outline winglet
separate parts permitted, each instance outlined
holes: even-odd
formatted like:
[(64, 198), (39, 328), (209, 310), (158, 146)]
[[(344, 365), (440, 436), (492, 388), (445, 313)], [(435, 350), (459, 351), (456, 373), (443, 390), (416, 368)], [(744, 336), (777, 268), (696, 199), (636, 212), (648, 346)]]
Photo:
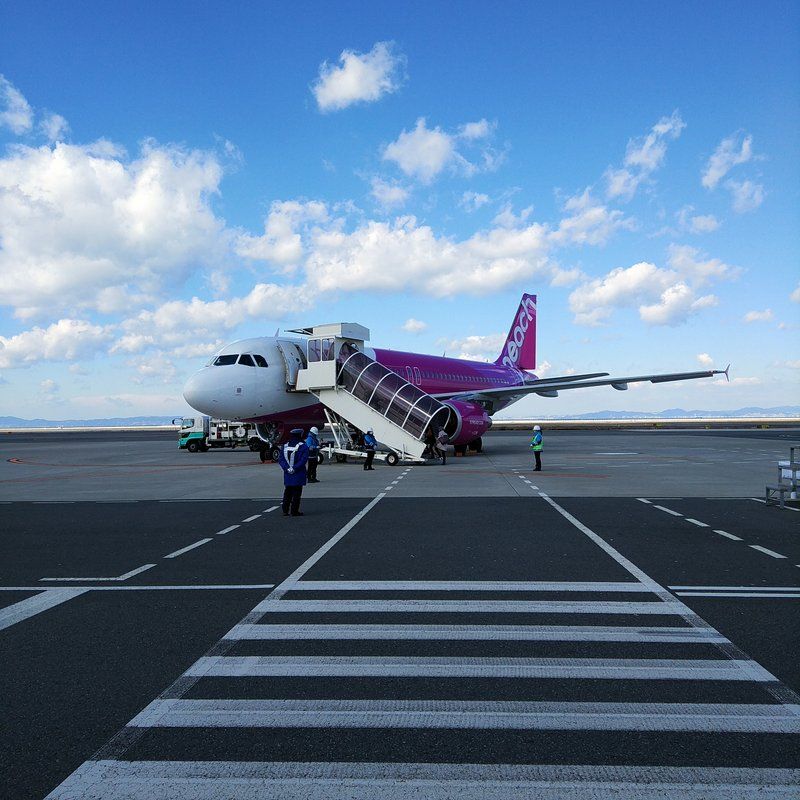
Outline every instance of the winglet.
[(730, 382), (729, 371), (731, 364), (729, 363), (724, 370), (713, 370), (711, 374), (724, 374), (727, 382)]

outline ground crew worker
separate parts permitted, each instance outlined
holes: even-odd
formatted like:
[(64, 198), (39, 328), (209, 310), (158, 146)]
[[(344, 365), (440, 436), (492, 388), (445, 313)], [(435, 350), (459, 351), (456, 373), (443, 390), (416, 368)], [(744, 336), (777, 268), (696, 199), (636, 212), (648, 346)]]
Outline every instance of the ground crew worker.
[(317, 427), (313, 426), (310, 430), (305, 442), (308, 449), (308, 466), (307, 468), (308, 482), (313, 483), (319, 482), (317, 478), (317, 469), (319, 461), (319, 457), (320, 441), (318, 436), (319, 432)]
[(306, 464), (308, 460), (308, 448), (302, 439), (304, 431), (300, 427), (290, 431), (290, 440), (280, 448), (279, 463), (284, 472), (284, 492), (282, 504), (283, 515), (302, 516), (303, 512), (299, 510), (303, 487), (307, 481)]
[(441, 455), (443, 465), (446, 465), (447, 450), (449, 443), (449, 437), (444, 429), (440, 429), (436, 435), (436, 446)]
[(374, 436), (372, 429), (368, 429), (364, 436), (364, 447), (367, 454), (366, 460), (364, 466), (364, 470), (375, 470), (372, 465), (377, 445), (377, 441)]
[(541, 452), (543, 448), (543, 438), (541, 432), (541, 427), (538, 425), (534, 425), (534, 435), (531, 441), (530, 447), (532, 448), (535, 458), (536, 465), (533, 471), (541, 471)]

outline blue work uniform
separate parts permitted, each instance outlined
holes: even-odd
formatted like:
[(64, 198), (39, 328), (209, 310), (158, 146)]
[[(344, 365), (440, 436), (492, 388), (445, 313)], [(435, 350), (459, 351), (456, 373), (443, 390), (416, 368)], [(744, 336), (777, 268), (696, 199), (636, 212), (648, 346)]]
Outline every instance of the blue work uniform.
[(536, 465), (533, 471), (541, 471), (541, 453), (543, 449), (543, 438), (541, 432), (537, 431), (531, 441), (530, 446), (534, 453), (535, 461)]
[(294, 438), (280, 448), (279, 463), (284, 473), (284, 483), (285, 489), (282, 504), (283, 515), (301, 516), (299, 509), (303, 486), (307, 483), (306, 466), (309, 452), (307, 445), (298, 438)]
[(308, 482), (313, 483), (318, 482), (317, 475), (317, 467), (319, 463), (319, 454), (320, 442), (317, 436), (310, 431), (305, 441), (309, 453), (308, 457), (307, 472)]
[(372, 465), (377, 445), (377, 441), (372, 433), (366, 433), (364, 436), (364, 447), (367, 453), (367, 457), (364, 466), (364, 470), (373, 470), (374, 468)]

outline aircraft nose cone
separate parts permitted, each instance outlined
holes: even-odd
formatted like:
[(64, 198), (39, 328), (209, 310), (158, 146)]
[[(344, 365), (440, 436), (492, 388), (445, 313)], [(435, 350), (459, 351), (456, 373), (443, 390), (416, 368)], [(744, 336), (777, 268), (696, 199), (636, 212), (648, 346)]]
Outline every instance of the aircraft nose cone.
[(183, 390), (183, 395), (188, 404), (193, 408), (205, 414), (212, 415), (214, 411), (214, 394), (210, 386), (205, 368), (189, 378), (186, 383)]

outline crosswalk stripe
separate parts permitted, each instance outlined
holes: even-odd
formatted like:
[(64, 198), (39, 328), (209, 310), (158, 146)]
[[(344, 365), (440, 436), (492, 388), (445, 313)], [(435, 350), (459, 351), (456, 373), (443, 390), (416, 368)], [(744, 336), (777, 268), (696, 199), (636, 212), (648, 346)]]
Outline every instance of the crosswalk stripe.
[(548, 730), (606, 730), (800, 733), (800, 706), (766, 704), (676, 704), (668, 703), (476, 701), (444, 700), (345, 700), (265, 699), (247, 700), (167, 699), (155, 701), (127, 724), (134, 727), (344, 728), (491, 729)]
[(270, 613), (322, 612), (331, 613), (398, 613), (488, 613), (554, 613), (579, 614), (676, 615), (683, 615), (686, 606), (678, 602), (573, 601), (439, 600), (408, 600), (288, 600), (264, 601), (259, 606), (259, 611)]
[(735, 660), (677, 659), (529, 658), (462, 657), (345, 656), (230, 656), (201, 658), (186, 671), (187, 676), (215, 676), (219, 677), (276, 676), (316, 677), (321, 676), (432, 677), (458, 678), (479, 677), (532, 678), (536, 677), (663, 680), (774, 681), (773, 677), (754, 662)]
[(391, 625), (369, 624), (354, 625), (336, 624), (241, 624), (234, 627), (224, 638), (236, 640), (418, 640), (496, 640), (519, 641), (597, 641), (695, 643), (723, 643), (728, 641), (723, 635), (703, 629), (670, 627), (565, 626), (447, 625), (415, 625), (407, 624)]
[(72, 587), (47, 589), (38, 594), (13, 604), (4, 608), (0, 608), (0, 630), (4, 629), (85, 593), (89, 589), (83, 588)]
[(469, 591), (516, 592), (550, 591), (557, 592), (623, 592), (646, 593), (651, 591), (650, 587), (637, 582), (576, 582), (558, 581), (552, 582), (532, 581), (300, 581), (292, 586), (291, 591)]
[(682, 800), (796, 800), (796, 789), (800, 779), (800, 769), (702, 767), (398, 763), (328, 762), (142, 761), (101, 761), (88, 761), (49, 795), (46, 800), (72, 800), (77, 797), (102, 797), (106, 800), (151, 800), (155, 797), (190, 797), (194, 800), (218, 800), (222, 797), (240, 800), (389, 800), (506, 800), (517, 797), (535, 797), (539, 800), (563, 800), (567, 798), (624, 798), (628, 800), (662, 800), (666, 797), (678, 797)]

